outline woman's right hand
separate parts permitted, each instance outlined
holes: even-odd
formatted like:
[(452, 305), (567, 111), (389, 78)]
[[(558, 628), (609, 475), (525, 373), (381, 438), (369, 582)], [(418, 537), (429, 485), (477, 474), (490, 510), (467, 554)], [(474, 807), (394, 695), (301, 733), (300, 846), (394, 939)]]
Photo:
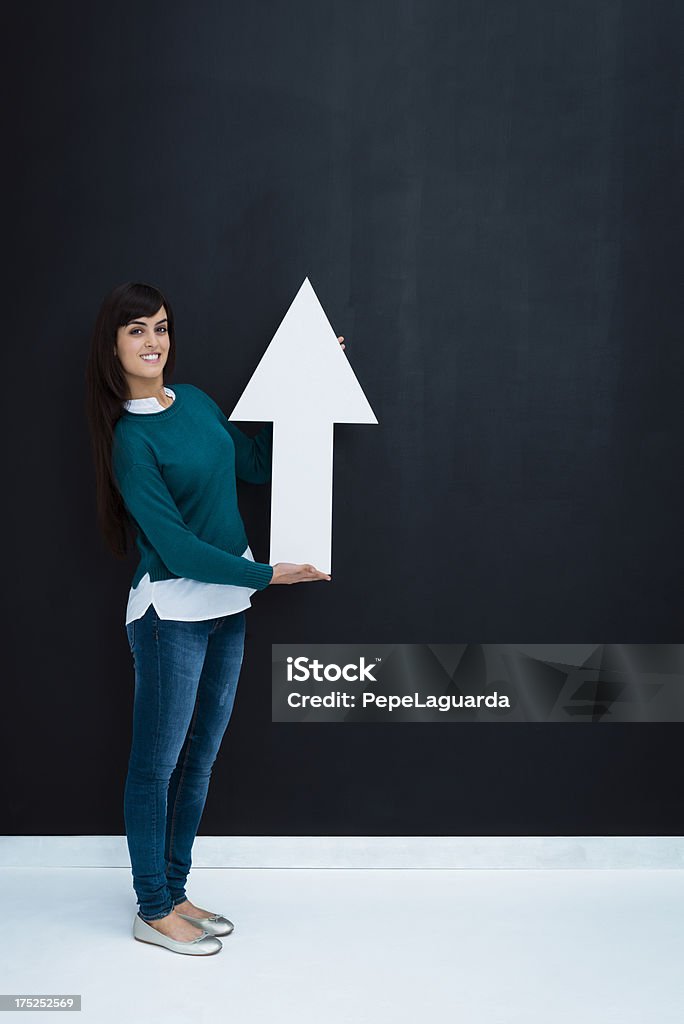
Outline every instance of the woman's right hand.
[(269, 585), (276, 584), (291, 584), (301, 582), (320, 580), (331, 580), (331, 576), (318, 570), (312, 565), (307, 563), (303, 564), (280, 562), (273, 566), (274, 571)]

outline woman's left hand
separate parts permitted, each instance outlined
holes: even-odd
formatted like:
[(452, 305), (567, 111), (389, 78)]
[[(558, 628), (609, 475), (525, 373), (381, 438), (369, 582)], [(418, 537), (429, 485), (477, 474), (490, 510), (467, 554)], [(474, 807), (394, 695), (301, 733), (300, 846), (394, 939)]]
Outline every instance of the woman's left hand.
[(343, 350), (345, 349), (345, 345), (343, 344), (344, 338), (343, 336), (338, 336), (338, 340), (340, 343)]

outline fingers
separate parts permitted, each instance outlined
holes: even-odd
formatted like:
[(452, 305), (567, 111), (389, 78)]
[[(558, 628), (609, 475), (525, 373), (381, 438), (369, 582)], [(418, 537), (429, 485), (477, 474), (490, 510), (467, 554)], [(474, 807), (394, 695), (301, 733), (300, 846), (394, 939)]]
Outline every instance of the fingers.
[(330, 580), (331, 578), (330, 574), (327, 574), (319, 570), (314, 566), (307, 563), (304, 567), (305, 570), (309, 575), (312, 580), (317, 579), (323, 579)]

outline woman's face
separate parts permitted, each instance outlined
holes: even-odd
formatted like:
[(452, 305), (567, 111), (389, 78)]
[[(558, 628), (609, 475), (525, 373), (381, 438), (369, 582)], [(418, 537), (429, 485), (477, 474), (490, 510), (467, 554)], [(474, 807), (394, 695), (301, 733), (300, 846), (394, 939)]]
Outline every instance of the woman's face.
[(115, 349), (132, 392), (138, 390), (137, 385), (144, 383), (146, 391), (151, 383), (161, 387), (163, 379), (162, 372), (167, 359), (170, 344), (168, 333), (166, 311), (163, 305), (152, 317), (139, 317), (122, 326), (117, 329), (117, 344)]

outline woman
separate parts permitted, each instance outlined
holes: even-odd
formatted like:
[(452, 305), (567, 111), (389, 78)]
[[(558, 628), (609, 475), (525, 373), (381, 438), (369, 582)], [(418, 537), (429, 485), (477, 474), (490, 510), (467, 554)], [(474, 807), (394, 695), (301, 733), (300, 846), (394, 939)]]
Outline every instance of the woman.
[(164, 385), (175, 365), (174, 321), (170, 302), (154, 287), (141, 283), (125, 283), (114, 289), (103, 302), (96, 321), (86, 375), (87, 407), (96, 471), (98, 521), (109, 547), (118, 558), (127, 555), (127, 528), (133, 530), (140, 557), (129, 591), (125, 626), (135, 669), (133, 735), (124, 794), (124, 816), (138, 911), (134, 920), (133, 937), (183, 954), (210, 955), (223, 948), (218, 936), (231, 933), (234, 925), (224, 917), (192, 904), (184, 888), (191, 865), (191, 850), (206, 800), (211, 771), (232, 710), (243, 654), (246, 610), (252, 594), (270, 585), (332, 579), (309, 564), (255, 562), (237, 505), (236, 478), (265, 484), (271, 476), (272, 423), (251, 438), (236, 427), (205, 392), (191, 384)]

